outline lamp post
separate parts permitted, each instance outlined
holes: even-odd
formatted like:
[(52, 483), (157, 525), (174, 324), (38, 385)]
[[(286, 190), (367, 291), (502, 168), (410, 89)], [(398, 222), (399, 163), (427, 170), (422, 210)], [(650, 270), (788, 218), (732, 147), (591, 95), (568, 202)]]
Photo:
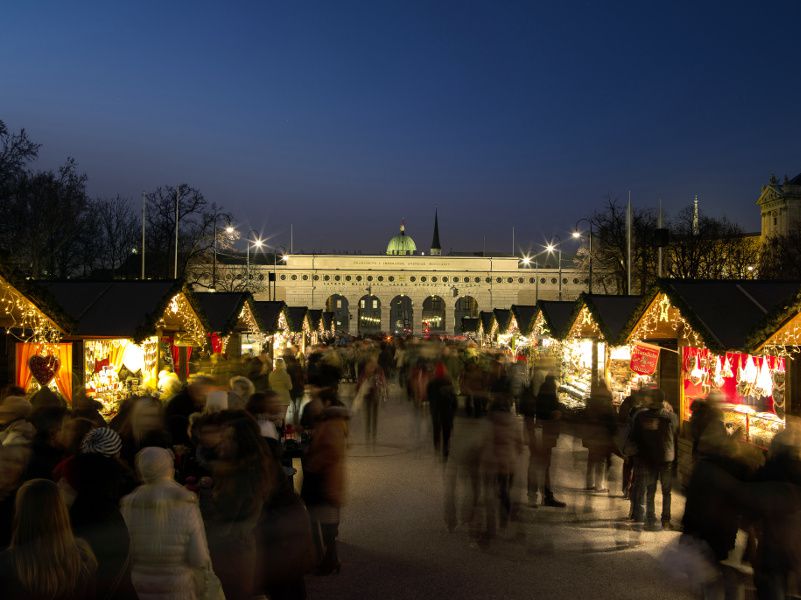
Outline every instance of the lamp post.
[(581, 239), (582, 236), (579, 230), (579, 224), (583, 222), (587, 223), (589, 227), (588, 236), (588, 250), (589, 254), (588, 277), (588, 293), (592, 295), (593, 283), (593, 226), (592, 221), (586, 218), (582, 218), (577, 221), (575, 230), (571, 236), (575, 239)]
[[(264, 246), (264, 240), (257, 236), (252, 242), (249, 236), (246, 241), (246, 289), (249, 289), (250, 285), (250, 253), (251, 243), (255, 248), (260, 249)], [(255, 234), (255, 231), (251, 230), (250, 234)]]
[(556, 243), (550, 242), (546, 245), (545, 249), (549, 255), (554, 254), (556, 251), (558, 258), (558, 299), (562, 301), (562, 258), (561, 239), (557, 237), (556, 239)]

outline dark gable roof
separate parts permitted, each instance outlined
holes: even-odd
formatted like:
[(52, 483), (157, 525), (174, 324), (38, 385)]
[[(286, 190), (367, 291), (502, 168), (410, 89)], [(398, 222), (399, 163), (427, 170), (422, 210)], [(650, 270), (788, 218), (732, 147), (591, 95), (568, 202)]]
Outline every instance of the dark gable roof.
[(334, 327), (334, 323), (335, 313), (332, 311), (323, 311), (322, 316), (325, 331), (331, 331)]
[(508, 309), (499, 309), (495, 308), (493, 312), (500, 333), (506, 333), (508, 330), (511, 323), (512, 312)]
[(323, 313), (322, 309), (309, 309), (308, 314), (310, 325), (311, 331), (316, 331), (320, 329)]
[(171, 298), (183, 289), (181, 282), (174, 280), (143, 281), (139, 280), (93, 281), (72, 280), (60, 281), (49, 281), (39, 280), (34, 285), (45, 290), (62, 310), (76, 325), (69, 331), (72, 335), (84, 337), (118, 337), (142, 339), (155, 333), (155, 324), (163, 315)]
[(800, 281), (725, 280), (660, 280), (657, 291), (665, 292), (673, 304), (701, 336), (708, 348), (719, 353), (734, 350), (748, 350), (753, 334), (775, 315), (791, 304), (801, 288)]
[(801, 173), (800, 173), (794, 177), (787, 182), (788, 183), (792, 185), (801, 185)]
[(278, 331), (279, 318), (281, 313), (286, 307), (285, 301), (257, 301), (253, 303), (254, 308), (254, 312), (263, 333), (268, 334), (272, 334)]
[(633, 315), (638, 312), (642, 302), (642, 296), (608, 295), (593, 295), (582, 293), (577, 301), (574, 319), (578, 314), (581, 306), (585, 303), (607, 342), (613, 345), (618, 345), (623, 343), (627, 327), (631, 320)]
[(308, 311), (307, 307), (287, 307), (286, 312), (287, 323), (291, 332), (298, 333), (303, 331), (303, 323)]
[(477, 333), (479, 329), (480, 319), (477, 317), (462, 317), (462, 329), (463, 333)]
[(535, 305), (514, 305), (510, 308), (515, 317), (519, 331), (524, 335), (528, 335), (531, 331), (533, 324), (535, 315), (537, 310)]
[(575, 308), (575, 303), (572, 301), (539, 300), (536, 305), (538, 310), (542, 312), (546, 324), (550, 332), (551, 336), (557, 339), (562, 339), (566, 334), (571, 321), (571, 317)]
[(484, 332), (487, 333), (491, 331), (494, 317), (494, 313), (491, 311), (481, 311), (479, 314), (479, 319), (481, 323)]
[(238, 329), (239, 316), (244, 305), (252, 299), (248, 292), (204, 292), (193, 294), (201, 312), (204, 316), (211, 331), (224, 336), (229, 334)]

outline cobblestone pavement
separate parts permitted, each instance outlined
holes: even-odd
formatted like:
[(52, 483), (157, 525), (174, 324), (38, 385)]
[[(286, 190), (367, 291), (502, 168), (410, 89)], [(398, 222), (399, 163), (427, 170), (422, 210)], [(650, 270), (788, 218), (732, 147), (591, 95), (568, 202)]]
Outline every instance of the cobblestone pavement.
[[(567, 509), (527, 507), (523, 487), (515, 485), (516, 519), (484, 549), (473, 543), (464, 524), (449, 533), (445, 525), (443, 505), (444, 467), (434, 454), (427, 424), (419, 428), (413, 424), (410, 408), (396, 387), (389, 400), (380, 410), (378, 445), (372, 450), (365, 445), (361, 415), (355, 415), (351, 423), (351, 446), (349, 454), (349, 501), (343, 512), (340, 540), (341, 574), (327, 577), (308, 576), (309, 598), (347, 599), (479, 598), (483, 599), (576, 598), (693, 598), (691, 594), (664, 574), (656, 559), (663, 546), (679, 534), (672, 532), (637, 532), (627, 523), (628, 503), (621, 498), (582, 491), (586, 452), (576, 440), (563, 435), (554, 454), (554, 484), (558, 497), (568, 503)], [(674, 493), (673, 508), (674, 522), (680, 520), (684, 500)], [(524, 482), (528, 454), (523, 455), (516, 483)], [(619, 481), (611, 481), (612, 492), (619, 490)], [(619, 474), (619, 461), (613, 469)]]

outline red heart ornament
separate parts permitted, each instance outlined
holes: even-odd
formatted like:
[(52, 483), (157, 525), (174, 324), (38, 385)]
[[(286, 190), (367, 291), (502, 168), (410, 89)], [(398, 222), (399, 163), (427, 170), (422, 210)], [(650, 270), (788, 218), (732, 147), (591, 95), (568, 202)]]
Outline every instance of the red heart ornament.
[(32, 375), (40, 385), (45, 386), (51, 382), (61, 366), (59, 358), (55, 356), (48, 356), (37, 355), (30, 357), (28, 362)]

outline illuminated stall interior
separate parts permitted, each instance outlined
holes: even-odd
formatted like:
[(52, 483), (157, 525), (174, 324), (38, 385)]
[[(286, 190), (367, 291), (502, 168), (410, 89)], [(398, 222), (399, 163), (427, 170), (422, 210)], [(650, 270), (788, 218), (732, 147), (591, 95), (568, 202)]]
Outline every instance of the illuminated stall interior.
[(307, 342), (310, 337), (311, 331), (307, 307), (286, 307), (286, 316), (289, 335), (289, 342), (296, 353), (300, 352), (305, 355)]
[(308, 309), (309, 337), (309, 343), (313, 346), (326, 342), (333, 338), (334, 332), (332, 328), (334, 312), (329, 313), (329, 318), (326, 319), (323, 309)]
[[(786, 345), (777, 342), (793, 340), (792, 334), (785, 340), (781, 339), (781, 327), (774, 333), (764, 327), (768, 316), (786, 311), (799, 291), (799, 283), (763, 281), (689, 281), (661, 280), (628, 336), (630, 342), (672, 342), (677, 348), (678, 401), (677, 411), (683, 422), (689, 420), (692, 401), (706, 397), (713, 389), (725, 394), (724, 418), (730, 431), (759, 446), (766, 447), (774, 435), (783, 428), (790, 398), (787, 386), (789, 364)], [(788, 318), (785, 323), (791, 332), (793, 318)], [(660, 362), (670, 355), (663, 350), (659, 358)], [(750, 341), (761, 337), (761, 342), (756, 346)]]
[(249, 354), (258, 355), (261, 351), (264, 337), (254, 312), (252, 295), (247, 292), (203, 292), (194, 294), (197, 304), (207, 323), (210, 331), (209, 336), (210, 346), (213, 353), (224, 354), (229, 357), (236, 358)]
[(105, 415), (114, 415), (123, 399), (133, 395), (164, 392), (189, 376), (192, 371), (190, 359), (206, 351), (206, 330), (204, 322), (178, 281), (135, 281), (39, 281), (36, 285), (46, 291), (74, 324), (65, 336), (72, 344), (74, 358), (73, 369), (86, 394), (100, 402)]
[(336, 336), (336, 325), (335, 312), (331, 311), (323, 311), (322, 314), (323, 341), (328, 341), (333, 340)]
[(515, 332), (513, 349), (518, 358), (523, 356), (530, 360), (530, 351), (532, 342), (531, 333), (537, 306), (531, 305), (512, 305), (511, 309), (513, 325)]
[(516, 335), (518, 331), (516, 322), (510, 309), (493, 309), (493, 313), (495, 324), (495, 345), (500, 348), (509, 351), (513, 350)]
[(24, 281), (15, 284), (7, 277), (0, 274), (0, 332), (2, 336), (0, 376), (7, 381), (13, 381), (27, 391), (34, 392), (46, 385), (69, 401), (72, 397), (72, 344), (59, 343), (66, 327), (70, 326), (69, 319), (43, 298)]
[(562, 344), (562, 384), (560, 390), (563, 400), (582, 403), (589, 397), (594, 382), (604, 381), (610, 389), (614, 403), (619, 404), (631, 391), (645, 384), (644, 378), (630, 370), (630, 349), (623, 339), (626, 328), (642, 301), (640, 296), (619, 296), (582, 294), (576, 302), (573, 316)]
[(478, 341), (480, 336), (481, 320), (477, 317), (462, 317), (462, 335), (474, 341)]

